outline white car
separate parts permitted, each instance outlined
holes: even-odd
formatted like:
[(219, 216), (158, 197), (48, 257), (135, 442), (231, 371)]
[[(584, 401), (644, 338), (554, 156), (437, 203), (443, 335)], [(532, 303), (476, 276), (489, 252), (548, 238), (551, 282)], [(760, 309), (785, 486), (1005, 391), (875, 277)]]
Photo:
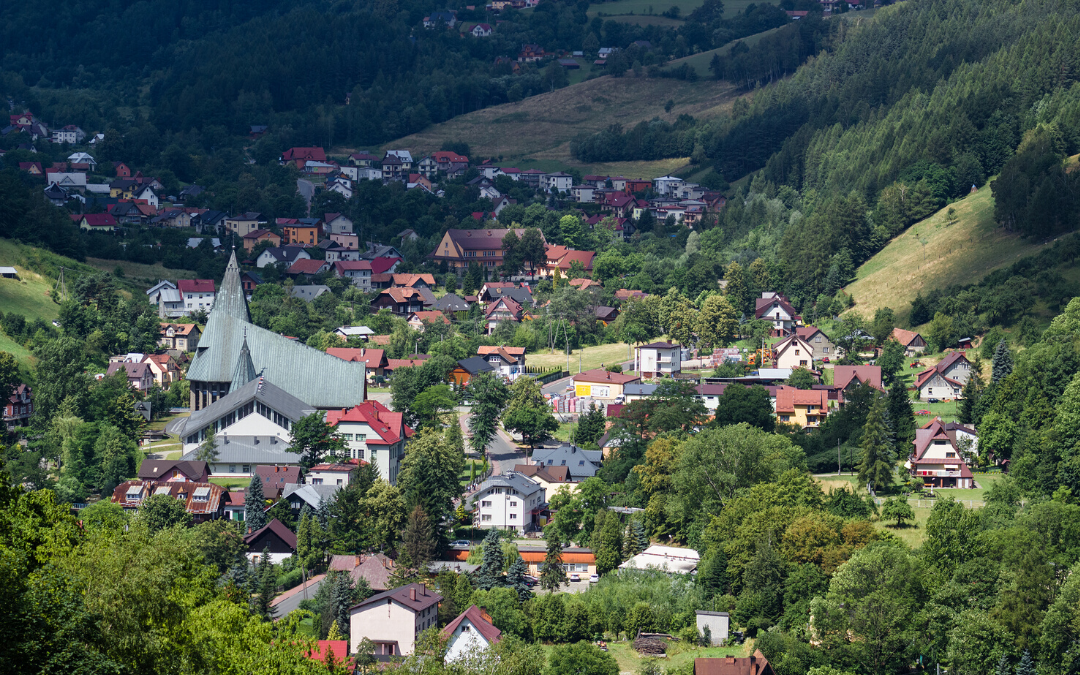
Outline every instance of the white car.
[(456, 548), (460, 547), (469, 548), (471, 544), (468, 540), (455, 540), (450, 543), (451, 548)]
[(598, 582), (600, 578), (598, 574), (591, 574), (589, 580), (590, 583), (596, 583)]
[(571, 573), (569, 577), (570, 582), (580, 582), (581, 580), (580, 575), (576, 573)]

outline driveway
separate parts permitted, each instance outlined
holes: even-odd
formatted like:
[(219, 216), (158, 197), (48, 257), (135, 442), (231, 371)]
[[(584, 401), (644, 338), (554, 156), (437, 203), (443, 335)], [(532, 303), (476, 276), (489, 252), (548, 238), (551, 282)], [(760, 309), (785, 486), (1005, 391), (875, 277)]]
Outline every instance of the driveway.
[(275, 618), (279, 619), (299, 608), (299, 604), (306, 598), (311, 600), (317, 594), (319, 586), (325, 578), (325, 573), (310, 578), (306, 584), (302, 584), (287, 591), (276, 597), (272, 602)]

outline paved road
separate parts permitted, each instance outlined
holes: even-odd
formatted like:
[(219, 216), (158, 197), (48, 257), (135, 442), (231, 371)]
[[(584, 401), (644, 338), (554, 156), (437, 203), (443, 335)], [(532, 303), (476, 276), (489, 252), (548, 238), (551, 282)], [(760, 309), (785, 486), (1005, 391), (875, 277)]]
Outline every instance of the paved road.
[(525, 463), (526, 451), (518, 449), (516, 445), (506, 432), (500, 428), (496, 435), (487, 447), (487, 453), (492, 465), (494, 475), (500, 475), (513, 468), (517, 464)]
[(545, 394), (560, 394), (565, 393), (566, 386), (572, 383), (572, 376), (557, 380), (543, 386), (541, 391)]
[(307, 204), (310, 211), (310, 205), (314, 196), (315, 188), (314, 184), (307, 180), (303, 179), (297, 179), (297, 185), (298, 191)]
[[(275, 611), (274, 613), (276, 618), (281, 618), (293, 611), (299, 608), (299, 604), (305, 599), (304, 584), (289, 590), (274, 599), (272, 605)], [(310, 599), (314, 598), (318, 591), (319, 586), (325, 578), (324, 573), (313, 577), (308, 580), (306, 586), (306, 598)]]

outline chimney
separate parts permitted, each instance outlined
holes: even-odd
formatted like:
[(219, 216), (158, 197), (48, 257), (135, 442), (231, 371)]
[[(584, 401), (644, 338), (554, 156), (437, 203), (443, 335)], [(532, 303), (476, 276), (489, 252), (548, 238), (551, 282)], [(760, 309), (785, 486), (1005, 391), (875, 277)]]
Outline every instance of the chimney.
[(426, 590), (426, 584), (422, 583), (420, 585), (421, 590), (421, 594), (425, 596), (427, 595)]
[(410, 600), (412, 601), (416, 601), (416, 589), (414, 588), (410, 588)]

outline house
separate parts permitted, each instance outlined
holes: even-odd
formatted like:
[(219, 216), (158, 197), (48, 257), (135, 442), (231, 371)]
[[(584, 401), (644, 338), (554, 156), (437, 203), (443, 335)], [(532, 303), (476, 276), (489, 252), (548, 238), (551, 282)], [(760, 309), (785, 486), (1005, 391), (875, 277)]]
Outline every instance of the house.
[(165, 495), (183, 502), (186, 512), (192, 515), (195, 523), (218, 519), (224, 516), (224, 501), (225, 488), (214, 484), (182, 481), (174, 482), (166, 482), (135, 480), (128, 480), (118, 485), (114, 490), (110, 501), (121, 506), (125, 511), (136, 511), (151, 496)]
[(296, 223), (287, 225), (283, 227), (283, 240), (286, 245), (290, 244), (294, 244), (314, 246), (319, 243), (319, 237), (321, 229), (321, 222), (317, 219), (301, 219)]
[(632, 375), (612, 372), (602, 369), (593, 369), (573, 376), (575, 395), (579, 397), (588, 397), (599, 399), (613, 400), (623, 396), (623, 388), (626, 384), (635, 383), (640, 383), (640, 377)]
[(816, 428), (822, 423), (829, 413), (830, 402), (827, 390), (821, 389), (803, 390), (788, 386), (780, 386), (776, 391), (775, 411), (778, 422), (784, 424), (795, 424), (804, 429)]
[(473, 510), (475, 526), (484, 529), (512, 529), (522, 533), (536, 526), (535, 516), (546, 504), (545, 490), (539, 484), (524, 476), (510, 471), (503, 475), (494, 475), (483, 482), (475, 493), (467, 498)]
[(324, 214), (323, 223), (324, 232), (329, 235), (336, 234), (349, 234), (354, 232), (354, 225), (352, 221), (344, 215), (337, 213), (328, 213)]
[(20, 171), (24, 171), (30, 175), (39, 176), (43, 175), (44, 171), (40, 162), (19, 162), (18, 166)]
[(198, 215), (197, 219), (193, 218), (192, 222), (199, 234), (211, 233), (216, 234), (221, 234), (224, 227), (224, 222), (228, 215), (223, 212), (214, 210), (208, 210)]
[(370, 304), (374, 312), (383, 309), (390, 309), (393, 313), (404, 316), (421, 311), (433, 305), (435, 300), (431, 292), (425, 288), (393, 287), (382, 291)]
[(247, 212), (242, 214), (226, 218), (225, 221), (225, 230), (241, 237), (244, 237), (250, 233), (260, 230), (261, 226), (266, 225), (267, 221), (262, 218), (261, 214), (253, 212)]
[(306, 285), (294, 285), (289, 293), (290, 297), (300, 299), (309, 302), (314, 300), (324, 294), (331, 292), (328, 286), (320, 284), (308, 284)]
[(403, 422), (402, 413), (392, 412), (378, 401), (368, 400), (347, 410), (331, 410), (327, 412), (326, 422), (335, 428), (335, 433), (345, 441), (351, 459), (367, 461), (376, 467), (381, 477), (392, 485), (396, 484), (401, 462), (405, 454), (405, 445), (415, 432)]
[(272, 231), (264, 229), (254, 229), (243, 235), (243, 248), (250, 252), (260, 243), (264, 241), (269, 241), (275, 247), (279, 246), (281, 242), (281, 237)]
[[(47, 184), (55, 184), (67, 190), (85, 190), (87, 183), (87, 176), (85, 173), (56, 171), (47, 168), (46, 172)], [(153, 204), (156, 208), (157, 202), (155, 195)]]
[(813, 326), (800, 326), (796, 328), (795, 334), (802, 340), (813, 348), (813, 361), (823, 361), (826, 359), (837, 359), (836, 346), (826, 334), (818, 328)]
[(352, 337), (357, 337), (365, 341), (371, 336), (374, 335), (374, 331), (365, 326), (343, 326), (336, 329), (334, 332), (338, 335), (345, 339)]
[(385, 374), (384, 370), (387, 365), (387, 360), (384, 349), (357, 348), (347, 348), (331, 347), (326, 350), (327, 353), (347, 361), (358, 361), (366, 363), (366, 370), (368, 378), (382, 378)]
[(61, 207), (68, 201), (69, 197), (67, 190), (54, 183), (51, 183), (45, 188), (44, 192), (46, 199), (54, 206)]
[(468, 157), (452, 151), (437, 151), (430, 156), (436, 163), (437, 169), (445, 173), (452, 173), (454, 167), (460, 165), (468, 166), (469, 162)]
[(643, 378), (649, 379), (657, 377), (670, 376), (681, 371), (681, 360), (682, 346), (666, 342), (656, 342), (646, 345), (637, 347), (635, 351), (636, 362), (638, 367), (636, 368)]
[(363, 460), (355, 459), (348, 459), (341, 462), (320, 463), (311, 467), (304, 479), (305, 483), (311, 485), (329, 485), (343, 488), (348, 486), (352, 474), (362, 463), (367, 464)]
[(295, 553), (297, 544), (296, 535), (286, 526), (275, 518), (262, 528), (245, 536), (244, 541), (247, 548), (247, 557), (253, 565), (257, 563), (264, 552), (269, 549), (270, 561), (275, 564), (279, 564)]
[(621, 289), (617, 289), (614, 295), (615, 300), (622, 302), (629, 300), (640, 300), (646, 298), (649, 294), (639, 290)]
[(285, 272), (287, 275), (296, 277), (303, 276), (313, 276), (330, 270), (330, 264), (324, 260), (320, 260), (307, 258), (308, 259), (298, 259), (291, 264)]
[(459, 319), (464, 319), (469, 309), (470, 305), (461, 297), (453, 293), (449, 293), (435, 300), (433, 308), (448, 316), (453, 316)]
[(126, 372), (127, 379), (130, 386), (139, 391), (143, 392), (147, 392), (154, 386), (154, 377), (149, 365), (145, 363), (136, 363), (125, 362), (121, 363), (110, 363), (106, 372), (107, 376), (111, 376), (115, 373), (122, 370)]
[(265, 249), (256, 260), (256, 266), (260, 269), (270, 264), (280, 264), (284, 270), (294, 262), (301, 259), (311, 259), (311, 255), (306, 252), (301, 246), (275, 246), (277, 247)]
[(534, 450), (531, 460), (532, 465), (542, 466), (549, 471), (558, 470), (558, 467), (566, 467), (568, 474), (567, 480), (574, 483), (578, 483), (597, 474), (603, 457), (600, 450), (585, 450), (571, 444), (564, 444), (554, 448), (539, 448)]
[(558, 491), (574, 492), (578, 484), (571, 480), (568, 466), (549, 466), (534, 464), (516, 464), (513, 471), (528, 478), (545, 489), (545, 495), (549, 500)]
[(226, 520), (242, 523), (246, 518), (246, 489), (242, 489), (226, 491), (223, 496), (224, 501), (223, 516)]
[(409, 656), (415, 649), (416, 637), (423, 631), (438, 625), (438, 605), (443, 598), (425, 585), (413, 583), (369, 597), (350, 608), (350, 652), (356, 653), (364, 639), (370, 639), (376, 646), (375, 656)]
[(168, 354), (147, 354), (143, 362), (149, 365), (155, 384), (160, 388), (164, 390), (168, 390), (173, 382), (178, 381), (181, 377), (181, 373), (175, 360)]
[(513, 300), (524, 307), (533, 305), (533, 298), (531, 289), (525, 285), (519, 287), (511, 282), (489, 282), (482, 287), (479, 298), (482, 303), (493, 303), (502, 298), (508, 298)]
[(539, 271), (541, 277), (553, 276), (557, 269), (562, 277), (568, 278), (570, 274), (570, 269), (574, 262), (579, 263), (586, 274), (591, 273), (593, 268), (593, 261), (596, 254), (592, 251), (581, 251), (570, 249), (564, 246), (548, 245), (546, 249), (546, 261)]
[(862, 384), (868, 384), (875, 389), (883, 391), (881, 367), (876, 365), (865, 365), (855, 366), (835, 365), (833, 372), (833, 387), (838, 390), (847, 393), (854, 388)]
[(3, 420), (5, 428), (10, 431), (17, 427), (26, 426), (33, 412), (32, 392), (30, 386), (24, 383), (20, 383), (15, 388), (8, 400), (4, 402), (3, 413)]
[[(437, 263), (445, 261), (451, 269), (463, 272), (467, 269), (470, 263), (476, 263), (487, 269), (492, 269), (502, 264), (502, 240), (510, 230), (504, 229), (485, 229), (472, 230), (450, 229), (446, 232), (436, 248), (428, 257)], [(515, 228), (515, 232), (519, 238), (524, 235), (524, 228)]]
[(331, 233), (329, 239), (337, 245), (342, 248), (358, 251), (358, 235), (354, 233)]
[(214, 280), (198, 279), (182, 279), (177, 282), (177, 287), (181, 294), (185, 310), (189, 313), (197, 311), (203, 311), (208, 312), (212, 309), (216, 295), (215, 284)]
[(441, 10), (431, 12), (429, 16), (423, 18), (423, 26), (430, 29), (439, 26), (446, 26), (452, 29), (457, 22), (456, 10)]
[(693, 675), (775, 675), (775, 671), (760, 650), (756, 649), (751, 657), (694, 658)]
[(492, 27), (486, 23), (479, 23), (474, 26), (470, 32), (475, 37), (490, 37), (493, 31)]
[(618, 310), (613, 307), (603, 306), (601, 305), (594, 308), (594, 314), (598, 320), (602, 322), (605, 327), (610, 323), (616, 320), (619, 314)]
[(249, 301), (256, 288), (264, 283), (259, 273), (251, 272), (245, 272), (241, 274), (241, 283), (244, 294), (247, 300)]
[(619, 565), (619, 569), (637, 569), (641, 570), (652, 569), (660, 570), (670, 573), (679, 573), (690, 574), (695, 571), (700, 561), (700, 554), (695, 549), (660, 545), (650, 545), (642, 552), (630, 558)]
[(936, 418), (917, 430), (911, 455), (906, 465), (912, 476), (923, 480), (925, 487), (932, 488), (974, 488), (973, 476), (965, 460), (958, 441), (964, 435), (974, 438), (975, 432), (961, 425), (951, 424), (943, 424), (940, 418)]
[[(561, 172), (554, 172), (556, 173), (546, 174), (543, 181), (543, 188), (553, 193), (564, 192), (569, 192), (573, 184), (573, 177), (569, 174)], [(573, 63), (575, 67), (579, 67), (575, 60), (568, 60)]]
[(139, 465), (137, 478), (144, 481), (165, 482), (187, 482), (204, 483), (208, 482), (211, 474), (208, 463), (204, 461), (158, 460), (146, 459)]
[(483, 358), (502, 376), (512, 381), (519, 375), (525, 373), (525, 356), (526, 348), (522, 347), (498, 346), (479, 346), (478, 355)]
[(580, 278), (578, 279), (573, 279), (569, 281), (569, 285), (580, 290), (587, 290), (593, 288), (602, 289), (602, 284), (596, 281), (584, 278)]
[(695, 610), (696, 624), (699, 636), (704, 636), (706, 627), (709, 631), (709, 646), (720, 646), (729, 637), (730, 623), (730, 616), (728, 612), (723, 612), (700, 610)]
[(919, 333), (898, 328), (893, 328), (892, 337), (898, 341), (904, 348), (904, 354), (909, 357), (925, 352), (927, 345), (926, 341)]
[(963, 389), (971, 375), (971, 364), (966, 357), (966, 353), (957, 351), (949, 354), (936, 365), (921, 372), (916, 376), (915, 387), (919, 394), (920, 400), (937, 399), (958, 399), (963, 397)]
[(282, 493), (282, 498), (289, 503), (290, 508), (298, 515), (305, 505), (316, 511), (326, 505), (331, 505), (336, 499), (337, 493), (342, 489), (336, 485), (328, 485), (324, 484), (316, 485), (305, 484), (301, 485), (287, 485)]
[(371, 289), (372, 266), (371, 261), (365, 260), (338, 260), (333, 262), (332, 270), (337, 278), (349, 279), (352, 284), (366, 291)]
[(477, 356), (464, 359), (458, 361), (456, 366), (449, 375), (449, 379), (457, 388), (462, 388), (468, 385), (474, 375), (484, 372), (496, 373), (496, 368), (492, 365), (484, 358)]
[(205, 189), (201, 186), (193, 184), (182, 189), (178, 196), (181, 202), (185, 202), (196, 197), (205, 192)]
[(460, 660), (477, 653), (485, 651), (501, 640), (501, 631), (493, 625), (491, 617), (483, 610), (473, 604), (443, 629), (444, 636), (448, 639), (445, 660), (449, 662)]
[(415, 330), (422, 333), (425, 329), (427, 324), (442, 323), (448, 325), (452, 322), (440, 311), (436, 310), (424, 310), (426, 311), (413, 312), (408, 316), (407, 323)]
[(160, 203), (158, 196), (153, 187), (149, 185), (145, 185), (137, 188), (132, 192), (133, 199), (145, 201), (147, 205), (151, 206), (155, 209), (157, 209)]
[(762, 297), (755, 300), (755, 318), (766, 320), (773, 324), (773, 336), (779, 337), (789, 335), (795, 327), (796, 319), (796, 312), (788, 300), (779, 293), (771, 292), (763, 292)]
[(297, 168), (302, 169), (308, 161), (313, 161), (325, 163), (327, 159), (323, 148), (319, 147), (296, 147), (286, 150), (279, 158), (279, 163), (283, 165), (289, 163), (294, 164)]
[(773, 354), (774, 368), (792, 369), (801, 368), (812, 370), (814, 366), (813, 357), (813, 347), (800, 338), (795, 333), (786, 338), (772, 347)]
[(434, 289), (436, 285), (433, 275), (429, 273), (421, 274), (392, 274), (391, 279), (391, 287), (400, 287), (421, 288)]
[(193, 352), (197, 348), (201, 332), (197, 324), (180, 324), (161, 322), (158, 344), (168, 349), (186, 352)]
[(369, 587), (376, 591), (384, 591), (394, 587), (391, 577), (395, 564), (392, 559), (381, 553), (370, 555), (366, 554), (352, 555), (332, 555), (329, 567), (331, 571), (347, 572), (355, 584), (362, 578), (367, 582)]
[(653, 179), (653, 188), (656, 194), (664, 196), (674, 195), (675, 191), (685, 183), (683, 179), (671, 176), (663, 176)]
[(501, 297), (488, 305), (485, 311), (485, 321), (487, 324), (487, 334), (493, 334), (499, 323), (503, 321), (521, 322), (524, 312), (521, 304), (509, 297)]
[(263, 486), (264, 497), (269, 500), (275, 501), (280, 498), (287, 485), (301, 485), (301, 470), (300, 466), (276, 465), (256, 465), (254, 474), (259, 476)]

